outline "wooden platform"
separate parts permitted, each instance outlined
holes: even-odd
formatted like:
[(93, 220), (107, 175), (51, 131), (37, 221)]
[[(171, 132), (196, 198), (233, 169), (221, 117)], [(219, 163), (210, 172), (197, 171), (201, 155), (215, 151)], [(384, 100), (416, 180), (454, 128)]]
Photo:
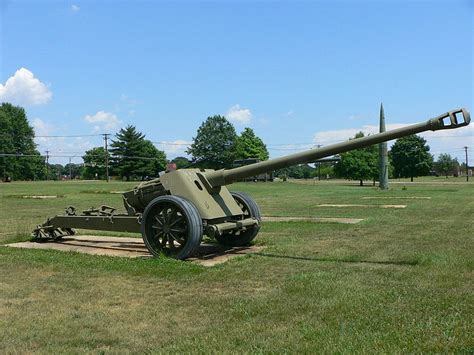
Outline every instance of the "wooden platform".
[[(151, 257), (141, 238), (128, 238), (103, 236), (83, 235), (76, 235), (78, 236), (66, 237), (60, 241), (50, 242), (23, 242), (8, 244), (5, 246), (9, 247), (33, 249), (48, 249), (69, 252), (77, 252), (89, 254), (110, 256), (134, 258), (141, 257)], [(232, 258), (261, 251), (264, 247), (260, 246), (236, 247), (230, 248), (215, 244), (202, 244), (200, 247), (196, 256), (186, 260), (205, 266), (212, 266), (223, 263)]]

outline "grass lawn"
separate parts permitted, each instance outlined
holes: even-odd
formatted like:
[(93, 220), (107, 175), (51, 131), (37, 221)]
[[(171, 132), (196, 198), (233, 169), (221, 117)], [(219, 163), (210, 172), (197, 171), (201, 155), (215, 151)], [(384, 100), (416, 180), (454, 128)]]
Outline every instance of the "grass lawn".
[[(223, 352), (457, 352), (473, 353), (474, 349), (474, 221), (474, 182), (462, 183), (464, 179), (435, 178), (413, 183), (395, 180), (389, 191), (382, 192), (370, 186), (358, 188), (357, 183), (300, 181), (296, 182), (233, 184), (231, 190), (247, 192), (257, 200), (265, 216), (349, 217), (366, 219), (357, 225), (319, 224), (305, 222), (265, 223), (255, 243), (267, 246), (261, 253), (242, 257), (212, 268), (164, 258), (136, 260), (42, 250), (28, 250), (0, 247), (0, 353), (25, 352)], [(31, 228), (70, 205), (83, 209), (104, 204), (122, 208), (121, 195), (109, 191), (124, 191), (135, 184), (118, 182), (39, 182), (0, 184), (0, 244), (27, 239)], [(406, 209), (348, 208), (321, 208), (318, 204), (407, 204)], [(24, 199), (32, 195), (59, 195), (56, 199)], [(411, 197), (416, 196), (432, 199), (391, 199), (386, 197)], [(362, 199), (362, 197), (384, 197), (380, 199)]]

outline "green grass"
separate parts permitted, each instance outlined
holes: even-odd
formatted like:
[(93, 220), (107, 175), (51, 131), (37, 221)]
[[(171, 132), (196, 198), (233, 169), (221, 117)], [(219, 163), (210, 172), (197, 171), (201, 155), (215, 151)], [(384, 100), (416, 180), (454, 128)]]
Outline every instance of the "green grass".
[[(233, 190), (248, 192), (258, 201), (264, 215), (366, 218), (357, 225), (317, 224), (302, 222), (266, 223), (255, 243), (267, 246), (260, 254), (238, 258), (212, 268), (166, 259), (133, 260), (44, 250), (22, 250), (0, 246), (0, 353), (23, 352), (232, 352), (459, 352), (472, 353), (474, 349), (473, 303), (474, 279), (474, 184), (445, 184), (445, 179), (423, 179), (422, 183), (391, 184), (391, 190), (382, 192), (370, 186), (361, 188), (347, 182), (304, 181), (280, 183), (235, 184), (230, 186)], [(134, 183), (66, 182), (0, 184), (0, 244), (26, 239), (31, 228), (70, 205), (75, 205), (79, 210), (102, 204), (121, 207), (121, 196), (107, 191), (125, 191)], [(316, 206), (323, 203), (340, 204), (408, 204), (406, 209), (322, 208)], [(432, 200), (362, 200), (364, 196), (390, 197), (427, 196)], [(60, 195), (64, 197), (48, 200), (22, 199), (23, 195)]]

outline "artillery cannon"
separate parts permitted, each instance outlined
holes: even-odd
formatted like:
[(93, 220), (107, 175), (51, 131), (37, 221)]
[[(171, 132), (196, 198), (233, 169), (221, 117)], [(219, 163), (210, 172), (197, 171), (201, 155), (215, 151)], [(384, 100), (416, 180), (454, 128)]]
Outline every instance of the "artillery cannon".
[(322, 158), (421, 132), (456, 128), (468, 125), (470, 121), (470, 113), (465, 109), (458, 109), (446, 113), (424, 122), (397, 129), (352, 140), (232, 169), (215, 170), (193, 169), (183, 169), (166, 172), (156, 179), (141, 183), (132, 190), (123, 194), (123, 201), (127, 214), (118, 214), (114, 208), (106, 206), (85, 211), (79, 216), (73, 206), (68, 207), (65, 214), (52, 217), (33, 231), (33, 237), (38, 240), (45, 239), (58, 239), (75, 233), (74, 228), (141, 233), (145, 244), (152, 255), (165, 254), (178, 259), (185, 259), (193, 255), (199, 246), (204, 234), (216, 239), (220, 243), (232, 246), (246, 245), (256, 237), (261, 226), (261, 214), (258, 206), (252, 198), (242, 192), (231, 192), (224, 186), (244, 178), (298, 164), (309, 163)]

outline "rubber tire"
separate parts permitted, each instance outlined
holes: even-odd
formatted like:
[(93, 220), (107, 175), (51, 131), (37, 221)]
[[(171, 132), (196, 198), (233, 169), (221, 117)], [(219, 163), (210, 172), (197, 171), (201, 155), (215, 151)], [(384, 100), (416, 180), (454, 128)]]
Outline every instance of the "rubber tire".
[(146, 225), (149, 220), (147, 219), (154, 216), (149, 216), (150, 213), (157, 204), (164, 203), (170, 203), (174, 204), (182, 210), (185, 217), (188, 228), (188, 236), (184, 248), (177, 254), (171, 257), (182, 260), (186, 259), (195, 254), (201, 243), (203, 235), (203, 228), (202, 219), (196, 207), (189, 201), (182, 197), (170, 195), (163, 195), (165, 196), (160, 196), (151, 201), (146, 207), (142, 216), (141, 229), (142, 238), (150, 253), (154, 256), (161, 256), (161, 250), (155, 250), (148, 240), (146, 233)]
[(227, 233), (220, 235), (216, 235), (215, 239), (220, 243), (229, 246), (244, 246), (249, 244), (257, 235), (260, 229), (261, 213), (258, 204), (248, 195), (242, 192), (230, 192), (236, 202), (243, 204), (245, 208), (249, 211), (250, 217), (256, 218), (259, 222), (258, 226), (256, 226), (236, 236), (233, 232)]

